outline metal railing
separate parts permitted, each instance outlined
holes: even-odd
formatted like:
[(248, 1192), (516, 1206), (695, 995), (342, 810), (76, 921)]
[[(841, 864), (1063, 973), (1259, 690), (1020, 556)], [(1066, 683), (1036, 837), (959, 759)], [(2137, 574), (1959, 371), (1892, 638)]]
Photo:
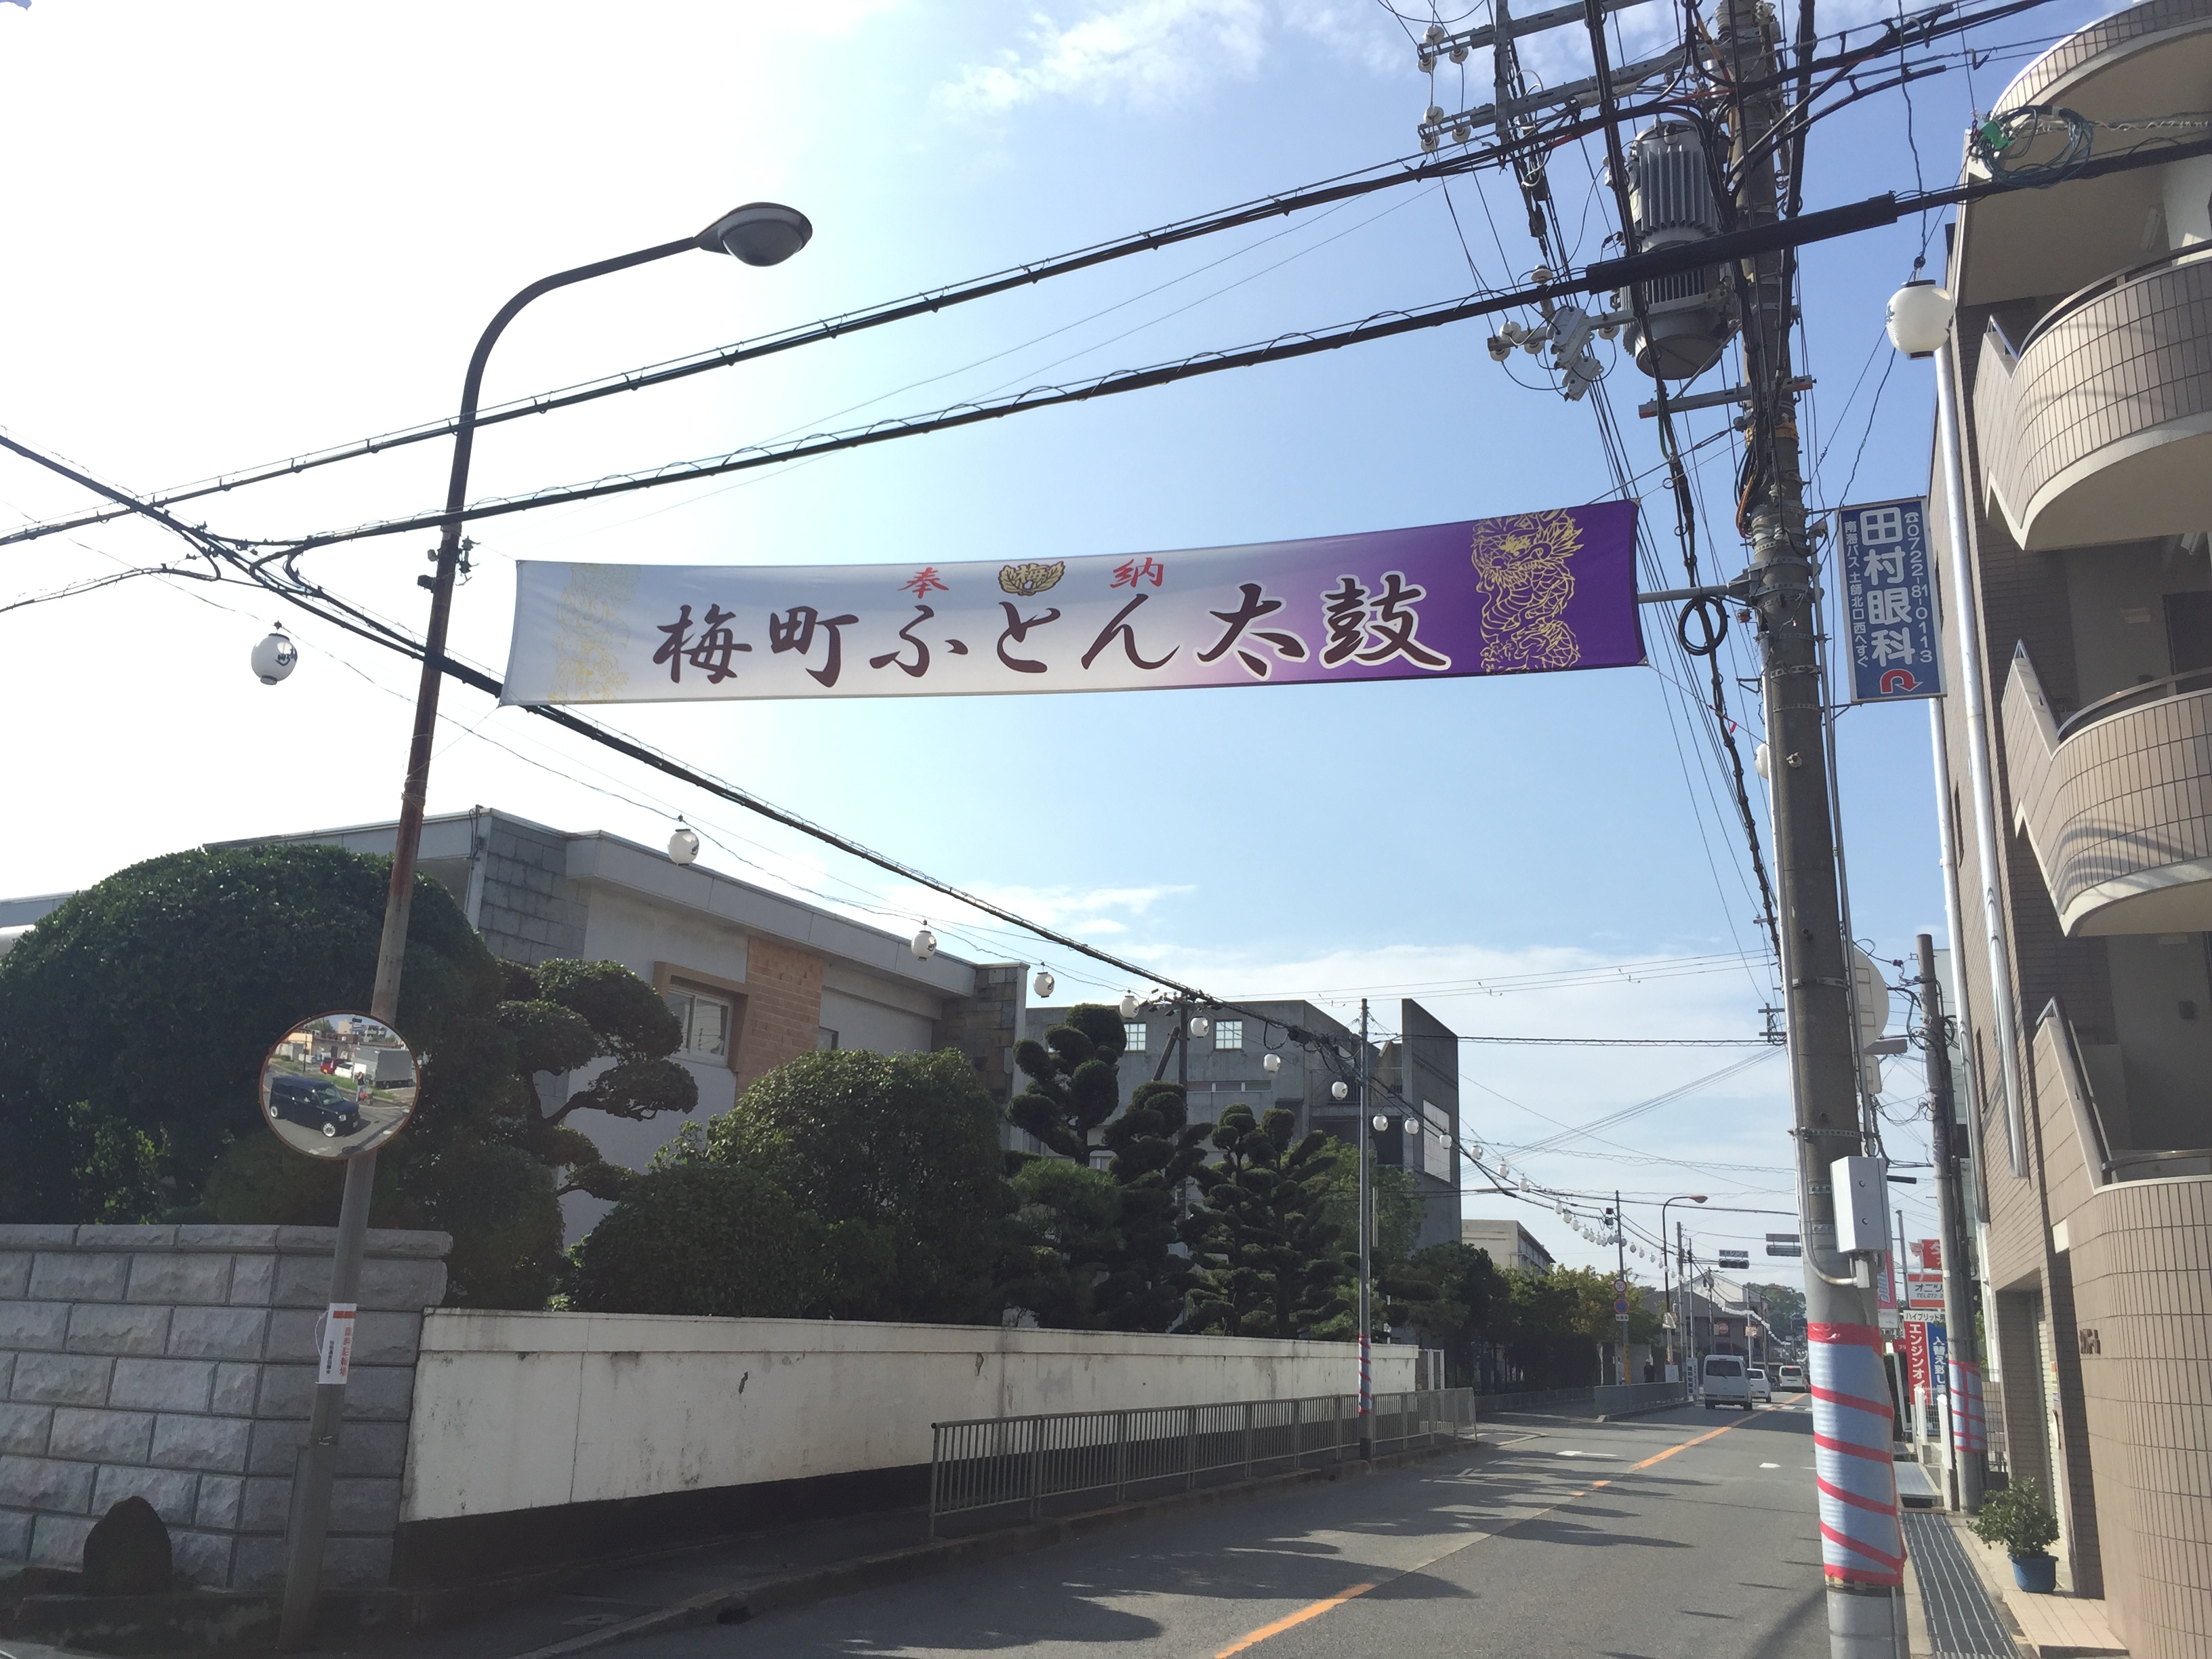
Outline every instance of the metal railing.
[(932, 1538), (950, 1518), (1003, 1523), (1079, 1509), (1085, 1500), (1121, 1502), (1360, 1459), (1364, 1456), (1445, 1444), (1471, 1436), (1476, 1424), (1474, 1391), (1462, 1388), (1375, 1395), (1372, 1415), (1362, 1420), (1354, 1395), (946, 1422), (933, 1425), (929, 1525)]

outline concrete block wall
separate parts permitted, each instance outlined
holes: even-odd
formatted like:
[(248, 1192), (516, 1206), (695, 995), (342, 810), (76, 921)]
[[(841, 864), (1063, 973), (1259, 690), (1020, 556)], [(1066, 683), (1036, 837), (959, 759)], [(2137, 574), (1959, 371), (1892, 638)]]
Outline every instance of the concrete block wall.
[(493, 817), (483, 857), (481, 902), (475, 921), (493, 954), (510, 961), (532, 964), (547, 959), (581, 957), (585, 952), (586, 902), (567, 878), (567, 839), (562, 836), (501, 815)]
[(1016, 1072), (1012, 1049), (1024, 1034), (1026, 1007), (1027, 965), (1018, 963), (979, 964), (975, 973), (975, 993), (971, 999), (947, 1002), (944, 1017), (937, 1022), (933, 1047), (955, 1047), (968, 1056), (992, 1097), (1002, 1105), (1011, 1100)]
[[(291, 1477), (315, 1390), (316, 1328), (328, 1297), (334, 1229), (266, 1226), (0, 1225), (0, 1569), (33, 1564), (77, 1570), (90, 1527), (122, 1498), (143, 1496), (168, 1525), (179, 1576), (210, 1588), (264, 1589), (281, 1584)], [(333, 1585), (378, 1586), (389, 1581), (422, 1315), (444, 1297), (447, 1234), (375, 1230), (369, 1234), (325, 1571)]]

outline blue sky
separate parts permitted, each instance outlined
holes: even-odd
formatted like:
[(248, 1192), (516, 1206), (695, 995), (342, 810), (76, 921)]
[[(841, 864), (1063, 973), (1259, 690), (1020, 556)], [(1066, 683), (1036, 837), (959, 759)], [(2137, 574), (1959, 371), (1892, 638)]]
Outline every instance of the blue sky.
[[(5, 428), (129, 488), (162, 486), (445, 415), (476, 332), (510, 292), (545, 272), (688, 233), (742, 199), (789, 200), (817, 227), (803, 255), (765, 273), (701, 254), (583, 286), (533, 307), (498, 348), (489, 398), (565, 385), (996, 269), (1404, 155), (1431, 94), (1399, 19), (1354, 0), (889, 0), (709, 5), (77, 8), (1, 9), (8, 178), (16, 258), (0, 269)], [(1755, 1033), (1765, 975), (1737, 962), (1489, 994), (1471, 981), (1756, 951), (1742, 844), (1677, 695), (1651, 667), (1493, 682), (623, 710), (616, 724), (910, 862), (1223, 995), (1421, 996), (1464, 1032), (1723, 1036)], [(1589, 409), (1514, 383), (1472, 325), (769, 471), (498, 520), (456, 610), (457, 650), (497, 669), (517, 557), (781, 563), (1057, 557), (1380, 529), (1579, 502), (1611, 492)], [(62, 890), (143, 857), (210, 840), (392, 815), (413, 678), (322, 627), (234, 590), (144, 580), (0, 614), (0, 680), (15, 717), (0, 838), (0, 893)], [(1493, 183), (1385, 191), (1341, 209), (1141, 257), (978, 306), (486, 434), (473, 493), (501, 495), (1454, 298), (1535, 262), (1516, 202)], [(869, 869), (453, 691), (430, 788), (434, 811), (481, 804), (659, 844), (685, 811), (722, 868), (853, 904), (903, 932), (925, 915), (963, 955), (1046, 960), (1079, 993), (1083, 964), (975, 927)], [(1917, 495), (1927, 475), (1929, 374), (1877, 347), (1885, 297), (1910, 272), (1923, 228), (1910, 223), (1816, 249), (1805, 262), (1820, 501)], [(1563, 1187), (1725, 1193), (1787, 1209), (1785, 1078), (1778, 1060), (1711, 1085), (1531, 1170)], [(1844, 806), (1856, 932), (1893, 957), (1942, 923), (1924, 709), (1858, 709), (1841, 721)], [(2060, 3), (1990, 29), (1991, 60), (1879, 97), (1815, 129), (1807, 201), (1817, 207), (1955, 176), (1961, 129), (2043, 39), (2096, 13)], [(1734, 1058), (1724, 1052), (1478, 1048), (1468, 1062), (1469, 1133), (1510, 1148), (1689, 1082)], [(277, 537), (430, 507), (441, 494), (445, 451), (429, 446), (209, 501), (197, 511), (225, 532)], [(124, 524), (0, 553), (0, 604), (177, 550)], [(316, 556), (309, 574), (380, 611), (419, 625), (424, 536), (364, 543)], [(1718, 536), (1704, 568), (1733, 574), (1727, 436), (1711, 415), (1693, 424)], [(1608, 218), (1582, 155), (1554, 161), (1562, 213), (1594, 258)], [(71, 488), (13, 462), (0, 470), (0, 512), (40, 518), (78, 505)], [(303, 647), (300, 672), (272, 690), (246, 673), (249, 647), (282, 614)], [(1613, 385), (1634, 469), (1658, 459), (1631, 367)], [(1678, 576), (1669, 512), (1647, 481), (1655, 544)], [(1553, 82), (1577, 72), (1565, 37), (1531, 60)], [(1570, 1261), (1595, 1255), (1539, 1216), (1537, 1230)], [(1631, 51), (1659, 27), (1648, 5), (1623, 20)], [(1899, 1110), (1916, 1097), (1917, 1066), (1892, 1066)]]

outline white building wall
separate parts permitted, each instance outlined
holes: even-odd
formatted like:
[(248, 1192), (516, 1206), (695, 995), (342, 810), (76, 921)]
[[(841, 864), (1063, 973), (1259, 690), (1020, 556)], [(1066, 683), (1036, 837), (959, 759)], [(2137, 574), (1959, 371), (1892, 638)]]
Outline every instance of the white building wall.
[[(1357, 1389), (1357, 1352), (1350, 1344), (881, 1323), (434, 1310), (425, 1317), (410, 1428), (402, 1520), (420, 1521), (927, 1464), (933, 1421), (1350, 1393)], [(1414, 1387), (1416, 1349), (1384, 1344), (1373, 1353), (1373, 1387), (1390, 1393)]]
[(934, 1022), (928, 1017), (845, 992), (830, 989), (825, 985), (822, 998), (821, 1025), (837, 1033), (838, 1048), (872, 1049), (884, 1053), (927, 1052), (932, 1046)]

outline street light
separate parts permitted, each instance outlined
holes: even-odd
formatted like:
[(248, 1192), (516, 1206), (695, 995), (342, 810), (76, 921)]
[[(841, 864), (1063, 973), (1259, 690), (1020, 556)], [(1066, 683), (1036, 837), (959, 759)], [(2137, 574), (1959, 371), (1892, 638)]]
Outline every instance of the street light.
[[(775, 204), (752, 202), (722, 216), (701, 233), (548, 276), (519, 291), (495, 314), (480, 337), (465, 370), (434, 578), (418, 578), (432, 592), (421, 676), (369, 1012), (387, 1025), (396, 1022), (456, 574), (463, 550), (462, 525), (482, 382), (491, 350), (512, 320), (533, 301), (559, 289), (699, 249), (726, 253), (750, 266), (773, 265), (797, 252), (811, 236), (811, 225), (798, 210)], [(294, 1652), (310, 1644), (314, 1626), (345, 1389), (343, 1381), (317, 1387), (295, 1495), (277, 1648)], [(334, 1249), (330, 1304), (349, 1312), (356, 1299), (377, 1158), (373, 1151), (349, 1158)]]

